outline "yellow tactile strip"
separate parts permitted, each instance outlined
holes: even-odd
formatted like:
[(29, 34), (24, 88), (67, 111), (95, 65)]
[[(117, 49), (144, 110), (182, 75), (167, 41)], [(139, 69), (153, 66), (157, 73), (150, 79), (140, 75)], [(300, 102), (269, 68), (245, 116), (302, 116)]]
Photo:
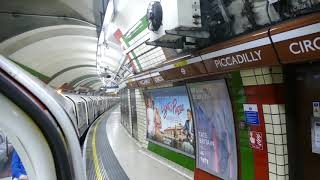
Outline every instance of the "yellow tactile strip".
[(88, 136), (88, 147), (86, 147), (87, 151), (86, 155), (87, 171), (88, 180), (130, 180), (122, 168), (115, 155), (114, 154), (112, 149), (109, 143), (108, 138), (106, 132), (106, 121), (110, 118), (109, 114), (114, 110), (112, 109), (100, 117), (91, 129)]

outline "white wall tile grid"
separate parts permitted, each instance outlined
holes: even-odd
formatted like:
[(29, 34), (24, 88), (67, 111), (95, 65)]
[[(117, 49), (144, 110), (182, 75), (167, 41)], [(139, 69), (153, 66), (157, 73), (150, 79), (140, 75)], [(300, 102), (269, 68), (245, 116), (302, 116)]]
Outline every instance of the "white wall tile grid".
[(148, 145), (148, 141), (146, 139), (147, 130), (146, 121), (146, 107), (142, 90), (138, 89), (135, 90), (136, 98), (136, 104), (137, 114), (138, 132), (138, 140), (141, 144), (143, 148), (144, 146), (146, 149)]
[[(154, 49), (147, 53), (141, 56), (140, 56), (142, 54), (148, 51), (153, 48), (154, 48), (154, 46), (150, 46), (145, 44), (146, 43), (142, 43), (140, 46), (136, 47), (133, 51), (135, 55), (141, 57), (138, 57), (138, 60), (143, 70), (145, 70), (149, 69), (158, 65), (162, 62), (166, 60), (163, 50), (159, 47)], [(149, 31), (150, 30), (146, 29), (140, 33), (134, 38), (129, 42), (129, 46), (131, 46), (135, 45), (135, 43), (139, 42), (140, 39), (144, 38), (144, 36), (148, 35)], [(134, 57), (131, 52), (130, 54), (129, 52), (129, 57), (130, 55), (131, 59), (134, 59)], [(134, 60), (135, 65), (137, 66), (136, 62)]]
[(143, 55), (138, 58), (139, 61), (141, 65), (143, 70), (146, 70), (154, 67), (167, 60), (166, 59), (166, 58), (162, 49), (163, 48), (158, 47)]
[(132, 133), (132, 121), (131, 108), (131, 104), (130, 91), (131, 90), (127, 89), (128, 99), (129, 114), (129, 129), (128, 130), (131, 135)]
[(149, 34), (149, 31), (147, 27), (145, 30), (138, 34), (138, 35), (128, 42), (130, 46), (134, 45), (134, 44), (140, 40), (140, 39)]
[(286, 123), (285, 104), (263, 104), (263, 109), (265, 124), (268, 155), (269, 175), (269, 180), (288, 180), (289, 178), (288, 159), (287, 138)]
[(274, 66), (276, 67), (268, 67), (258, 68), (243, 70), (240, 71), (241, 76), (242, 80), (244, 86), (265, 85), (274, 84), (279, 84), (283, 83), (284, 80), (283, 79), (282, 67), (278, 66)]
[(137, 55), (135, 56), (140, 56), (141, 55), (147, 51), (151, 50), (151, 49), (155, 47), (153, 46), (147, 45), (144, 43), (142, 44), (132, 51)]

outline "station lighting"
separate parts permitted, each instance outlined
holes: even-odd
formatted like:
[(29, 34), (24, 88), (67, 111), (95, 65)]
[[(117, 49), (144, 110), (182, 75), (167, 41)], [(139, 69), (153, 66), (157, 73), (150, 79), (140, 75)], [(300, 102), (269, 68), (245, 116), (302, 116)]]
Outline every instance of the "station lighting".
[(56, 90), (58, 94), (62, 95), (62, 89), (58, 89)]

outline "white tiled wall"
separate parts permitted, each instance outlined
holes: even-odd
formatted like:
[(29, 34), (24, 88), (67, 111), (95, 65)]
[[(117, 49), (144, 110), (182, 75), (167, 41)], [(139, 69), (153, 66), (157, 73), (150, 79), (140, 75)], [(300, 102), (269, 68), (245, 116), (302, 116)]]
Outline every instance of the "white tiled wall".
[(127, 92), (128, 96), (128, 100), (129, 114), (129, 126), (130, 128), (128, 130), (131, 135), (132, 133), (132, 123), (131, 108), (131, 102), (130, 95), (130, 91), (128, 88)]
[(144, 30), (135, 37), (129, 42), (130, 47), (131, 46), (138, 42), (140, 39), (149, 34), (149, 31), (147, 27), (145, 30)]
[[(287, 139), (285, 105), (283, 104), (263, 104), (263, 111), (265, 123), (266, 136), (267, 144), (268, 156), (269, 176), (269, 180), (289, 180), (288, 158)], [(240, 71), (241, 76), (242, 80), (244, 86), (259, 86), (274, 84), (280, 84), (284, 82), (283, 77), (282, 67), (277, 66), (275, 67), (269, 67), (249, 69)]]
[(144, 96), (143, 95), (142, 90), (138, 89), (135, 90), (136, 98), (137, 118), (138, 128), (138, 140), (141, 144), (143, 147), (147, 148), (148, 144), (148, 142), (146, 139), (147, 128), (146, 125), (146, 108), (144, 100)]
[(265, 85), (274, 84), (278, 84), (283, 83), (283, 79), (282, 68), (278, 66), (274, 67), (267, 67), (251, 69), (243, 70), (240, 71), (241, 76), (242, 80), (244, 86)]
[[(166, 60), (166, 58), (163, 51), (161, 47), (158, 47), (152, 50), (151, 49), (155, 47), (153, 46), (147, 45), (144, 43), (141, 44), (141, 45), (137, 47), (132, 51), (138, 58), (138, 60), (142, 68), (142, 70), (146, 70), (154, 67)], [(140, 40), (144, 38), (144, 36), (148, 35), (149, 31), (150, 30), (146, 29), (143, 31), (134, 38), (129, 42), (129, 46), (135, 46), (136, 43), (137, 45), (139, 41), (140, 44)], [(135, 58), (132, 53), (128, 53), (132, 60), (133, 59)], [(133, 62), (134, 63), (136, 67), (139, 67), (135, 59)]]
[[(144, 54), (138, 58), (141, 65), (143, 69), (144, 70), (149, 69), (158, 65), (164, 61), (166, 60), (166, 58), (162, 49), (162, 48), (159, 47), (152, 50), (147, 53)], [(151, 48), (151, 47), (144, 44), (141, 46), (145, 46), (145, 48), (140, 51), (139, 54), (141, 54), (145, 52)]]
[(266, 132), (267, 142), (268, 155), (269, 173), (269, 180), (288, 180), (289, 178), (288, 160), (287, 139), (286, 122), (285, 109), (285, 105), (281, 104), (263, 104), (263, 111), (264, 115)]

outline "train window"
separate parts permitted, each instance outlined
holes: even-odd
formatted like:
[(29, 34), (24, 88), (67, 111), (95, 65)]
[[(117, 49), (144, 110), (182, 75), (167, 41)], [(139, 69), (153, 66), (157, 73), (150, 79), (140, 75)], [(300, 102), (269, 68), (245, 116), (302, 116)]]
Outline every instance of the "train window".
[(0, 129), (0, 179), (2, 178), (11, 177), (11, 167), (10, 167), (13, 150), (13, 146), (12, 145), (9, 141), (6, 135)]
[(66, 99), (67, 101), (72, 108), (71, 108), (70, 112), (71, 112), (73, 116), (77, 116), (76, 115), (75, 109), (71, 100), (67, 98)]
[(36, 80), (33, 76), (29, 76), (9, 60), (0, 55), (0, 123), (0, 129), (6, 135), (21, 159), (28, 175), (29, 179), (36, 180), (56, 180), (85, 179), (85, 175), (82, 164), (78, 162), (81, 157), (81, 150), (77, 134), (72, 129), (72, 122), (62, 104), (57, 98), (63, 99), (55, 91), (41, 82)]
[(65, 101), (65, 103), (62, 103), (62, 102), (61, 100), (61, 104), (63, 104), (64, 110), (65, 108), (65, 110), (69, 115), (69, 116), (71, 119), (73, 123), (74, 128), (77, 132), (77, 127), (76, 129), (77, 124), (77, 120), (76, 118), (77, 116), (74, 104), (72, 101), (72, 100), (65, 96), (63, 96)]
[(8, 138), (4, 133), (4, 132), (0, 130), (0, 179), (8, 178), (9, 179), (28, 179), (28, 176), (26, 170), (20, 157), (18, 153), (8, 139)]
[(87, 106), (88, 122), (89, 126), (94, 120), (94, 111), (93, 107), (94, 107), (92, 99), (88, 98), (90, 97), (84, 96), (86, 97), (80, 97), (84, 100), (85, 100)]
[(0, 178), (8, 177), (11, 179), (12, 175), (17, 175), (16, 170), (11, 168), (11, 163), (20, 160), (16, 163), (23, 163), (28, 179), (45, 179), (56, 180), (56, 173), (55, 169), (54, 160), (49, 146), (46, 140), (38, 127), (30, 117), (26, 114), (17, 106), (13, 103), (6, 97), (0, 93), (0, 100), (1, 104), (0, 113), (2, 115), (0, 119)]
[(79, 130), (80, 128), (80, 134), (81, 136), (84, 132), (87, 126), (87, 112), (86, 107), (84, 102), (78, 102), (77, 105), (78, 122), (79, 123), (78, 126)]

